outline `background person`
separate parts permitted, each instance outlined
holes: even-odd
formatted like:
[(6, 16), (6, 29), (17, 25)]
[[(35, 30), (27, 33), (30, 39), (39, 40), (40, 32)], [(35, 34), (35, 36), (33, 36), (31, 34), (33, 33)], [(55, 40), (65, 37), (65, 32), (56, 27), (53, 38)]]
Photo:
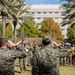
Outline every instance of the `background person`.
[[(23, 58), (21, 58), (23, 57), (19, 58), (20, 69), (21, 73), (23, 73), (28, 69), (26, 69), (28, 62), (28, 58), (27, 60), (28, 55), (28, 51), (27, 53), (27, 57)], [(25, 47), (26, 49), (26, 40), (23, 38), (22, 37), (22, 42), (20, 44), (21, 47), (26, 50)]]

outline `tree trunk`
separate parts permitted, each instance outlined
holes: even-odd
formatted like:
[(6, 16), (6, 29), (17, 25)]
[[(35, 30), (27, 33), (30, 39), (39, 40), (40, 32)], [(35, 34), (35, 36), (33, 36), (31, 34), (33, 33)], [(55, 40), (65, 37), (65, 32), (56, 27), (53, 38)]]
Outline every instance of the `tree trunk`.
[(16, 43), (16, 29), (17, 21), (13, 21), (14, 29), (14, 37), (13, 42)]
[(14, 27), (14, 41), (12, 42), (16, 43), (16, 24)]
[(5, 23), (6, 17), (4, 16), (2, 16), (2, 36), (5, 36), (5, 31), (6, 21)]
[(5, 32), (6, 22), (6, 18), (7, 14), (5, 12), (1, 11), (2, 21), (2, 36), (5, 36)]

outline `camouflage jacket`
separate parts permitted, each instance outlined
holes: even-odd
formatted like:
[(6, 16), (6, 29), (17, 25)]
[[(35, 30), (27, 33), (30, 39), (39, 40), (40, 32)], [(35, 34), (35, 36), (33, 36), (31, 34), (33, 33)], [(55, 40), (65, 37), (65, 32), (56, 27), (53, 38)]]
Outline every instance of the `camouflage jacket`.
[(13, 67), (15, 59), (21, 57), (26, 57), (27, 54), (26, 51), (25, 52), (22, 48), (18, 47), (16, 48), (20, 50), (9, 50), (8, 48), (4, 49), (6, 48), (0, 48), (0, 71), (5, 71), (11, 68), (12, 67)]
[(47, 46), (43, 47), (34, 54), (32, 60), (33, 61), (32, 64), (32, 75), (61, 75), (59, 73), (59, 69), (58, 56), (58, 50), (54, 49), (50, 46)]

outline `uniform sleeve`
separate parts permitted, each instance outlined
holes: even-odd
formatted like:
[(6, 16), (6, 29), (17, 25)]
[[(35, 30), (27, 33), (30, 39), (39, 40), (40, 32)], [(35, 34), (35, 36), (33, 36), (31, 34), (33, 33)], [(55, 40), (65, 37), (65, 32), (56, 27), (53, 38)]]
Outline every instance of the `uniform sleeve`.
[(51, 71), (51, 75), (60, 75), (59, 68), (59, 63), (57, 58), (57, 63), (55, 68), (54, 66), (51, 70), (53, 71)]
[(22, 47), (18, 46), (16, 48), (16, 53), (17, 51), (16, 55), (18, 58), (22, 58), (27, 56), (27, 53)]
[(32, 60), (32, 75), (39, 75), (39, 70), (38, 63), (38, 59), (36, 55), (37, 54), (34, 54)]
[(59, 51), (60, 50), (56, 49), (56, 67), (53, 67), (52, 70), (52, 75), (60, 75), (59, 68)]
[(59, 68), (59, 50), (58, 49), (54, 49), (54, 53), (53, 51), (54, 56), (53, 57), (55, 58), (54, 63), (55, 61), (55, 66), (51, 68), (51, 75), (60, 75)]

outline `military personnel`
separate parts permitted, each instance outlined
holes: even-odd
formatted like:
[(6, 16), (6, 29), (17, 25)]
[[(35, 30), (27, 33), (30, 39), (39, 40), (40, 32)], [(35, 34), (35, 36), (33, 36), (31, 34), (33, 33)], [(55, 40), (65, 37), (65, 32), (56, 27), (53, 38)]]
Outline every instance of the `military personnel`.
[[(59, 71), (59, 67), (58, 56), (58, 50), (53, 48), (54, 47), (51, 47), (50, 43), (51, 45), (51, 37), (49, 36), (44, 36), (42, 40), (43, 47), (39, 50), (37, 50), (33, 56), (32, 61), (33, 61), (32, 64), (32, 75), (60, 75)], [(54, 43), (55, 45), (55, 42)]]
[(33, 55), (35, 53), (38, 48), (38, 44), (37, 46), (36, 41), (33, 41), (33, 46), (32, 44), (33, 50)]
[[(16, 58), (22, 57), (26, 57), (27, 53), (26, 55), (26, 51), (23, 50), (22, 47), (18, 47), (16, 44), (9, 40), (5, 37), (0, 37), (0, 75), (14, 75), (15, 71), (14, 73), (14, 63)], [(14, 47), (18, 50), (12, 50), (8, 49), (8, 43), (12, 46), (16, 46)]]
[(28, 50), (29, 48), (28, 57), (28, 62), (30, 66), (31, 64), (34, 51), (32, 44), (33, 43), (29, 43), (29, 45)]
[(28, 42), (27, 46), (26, 46), (29, 51), (28, 50), (27, 62), (28, 60), (27, 65), (30, 66), (31, 64), (31, 60), (33, 53), (32, 54), (31, 44), (29, 43)]
[[(21, 73), (24, 73), (27, 69), (26, 70), (27, 64), (28, 60), (27, 62), (28, 53), (27, 52), (27, 57), (23, 58), (19, 58), (20, 69)], [(25, 41), (21, 43), (20, 45), (24, 50), (26, 47), (26, 41), (23, 37), (22, 40), (23, 41)]]

